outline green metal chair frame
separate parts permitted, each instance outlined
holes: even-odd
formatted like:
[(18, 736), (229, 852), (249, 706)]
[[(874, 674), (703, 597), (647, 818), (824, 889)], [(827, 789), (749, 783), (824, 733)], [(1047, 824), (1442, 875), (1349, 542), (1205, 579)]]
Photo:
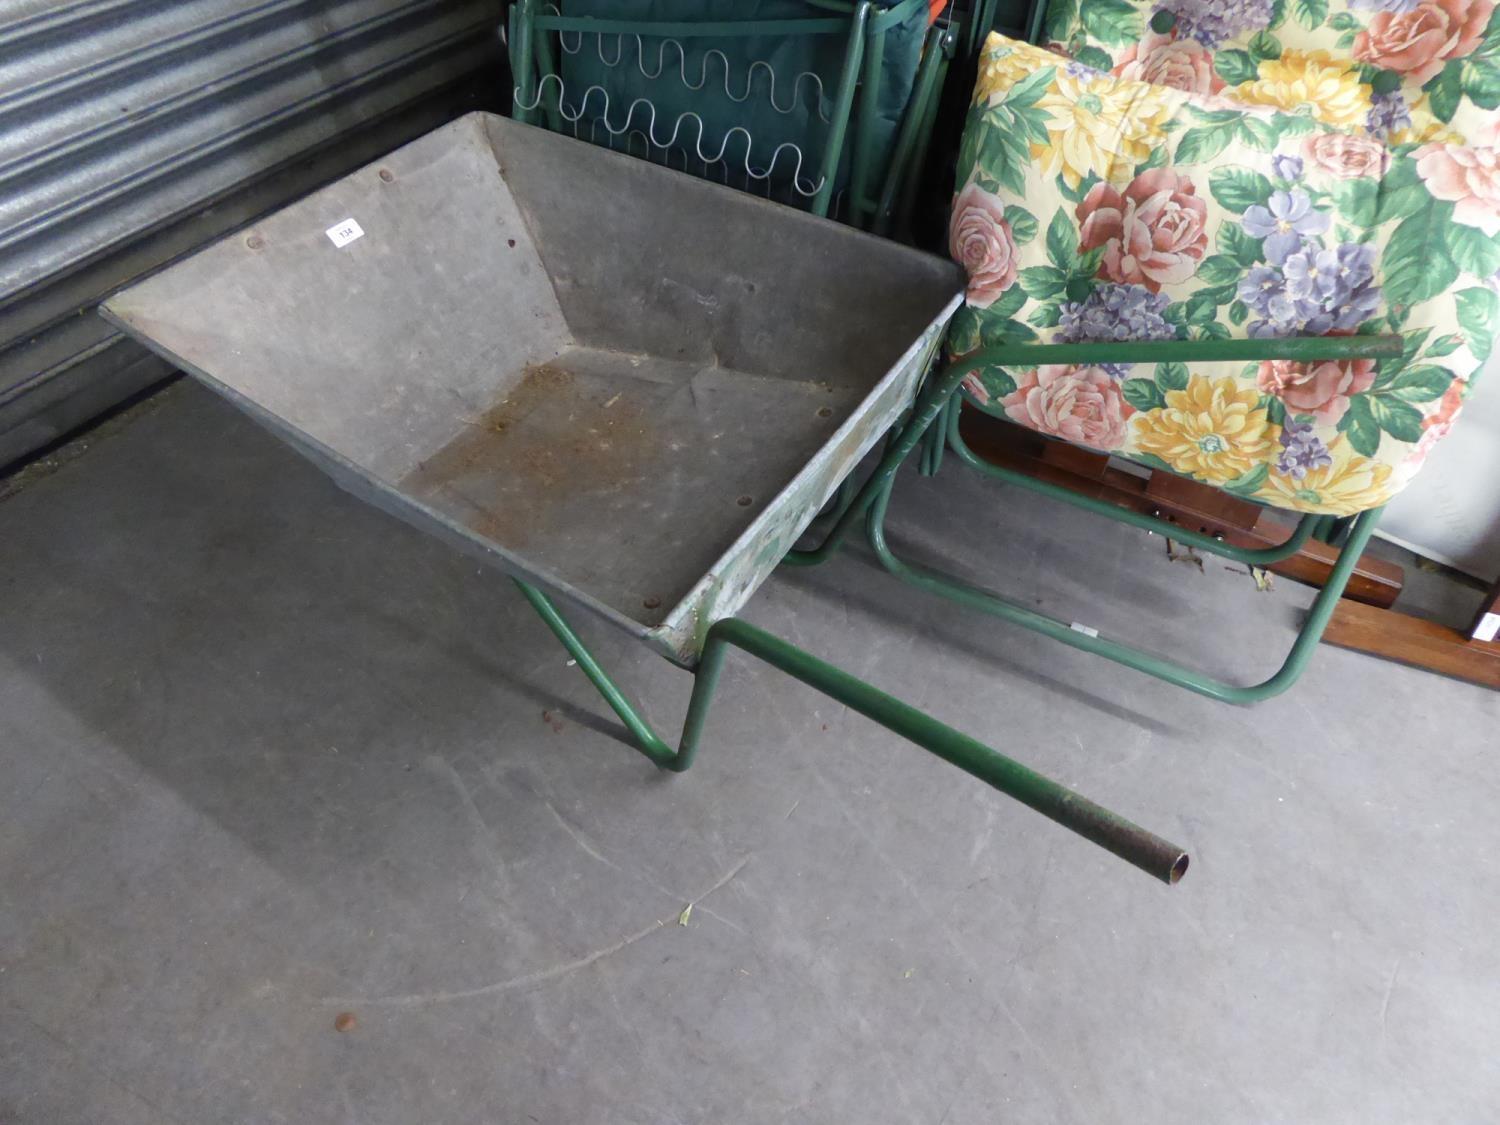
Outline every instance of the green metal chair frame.
[(883, 172), (874, 142), (887, 30), (926, 5), (925, 0), (901, 0), (888, 6), (869, 0), (804, 0), (808, 7), (832, 14), (795, 19), (673, 22), (567, 16), (537, 10), (542, 0), (517, 0), (508, 17), (508, 40), (516, 92), (513, 116), (524, 123), (539, 124), (544, 116), (548, 127), (561, 132), (563, 121), (559, 103), (544, 96), (545, 78), (560, 75), (549, 33), (630, 34), (691, 39), (718, 39), (765, 35), (802, 36), (845, 35), (846, 43), (827, 134), (816, 168), (817, 189), (807, 209), (826, 217), (833, 203), (835, 182), (852, 123), (853, 133), (846, 218), (851, 224), (887, 233), (898, 215), (908, 214), (937, 110), (939, 93), (957, 42), (957, 32), (943, 24), (930, 28), (910, 99)]
[(1270, 548), (1246, 549), (987, 463), (971, 452), (959, 433), (960, 386), (968, 374), (985, 367), (1146, 362), (1226, 362), (1274, 359), (1305, 361), (1399, 358), (1402, 341), (1395, 335), (1065, 344), (1004, 344), (985, 347), (956, 360), (929, 379), (908, 422), (889, 444), (877, 467), (857, 493), (850, 492), (823, 542), (815, 549), (790, 552), (787, 563), (812, 566), (832, 557), (858, 520), (865, 519), (867, 540), (884, 568), (909, 584), (1213, 699), (1244, 704), (1262, 701), (1286, 690), (1301, 676), (1377, 523), (1381, 509), (1363, 511), (1350, 523), (1332, 570), (1283, 664), (1271, 677), (1250, 685), (1230, 684), (1136, 647), (1074, 629), (1072, 625), (938, 572), (902, 560), (893, 552), (885, 532), (886, 514), (898, 470), (915, 451), (927, 459), (925, 469), (935, 471), (937, 453), (946, 445), (966, 464), (984, 474), (1129, 525), (1168, 536), (1206, 552), (1253, 566), (1263, 566), (1294, 555), (1311, 536), (1327, 530), (1328, 517), (1305, 515), (1285, 543)]
[[(948, 72), (959, 43), (959, 31), (954, 25), (940, 22), (929, 29), (912, 96), (893, 147), (890, 164), (878, 200), (860, 196), (852, 201), (851, 221), (883, 236), (889, 236), (892, 229), (901, 230), (908, 228), (923, 170), (927, 164), (933, 130)], [(866, 214), (871, 216), (867, 225), (858, 221)]]

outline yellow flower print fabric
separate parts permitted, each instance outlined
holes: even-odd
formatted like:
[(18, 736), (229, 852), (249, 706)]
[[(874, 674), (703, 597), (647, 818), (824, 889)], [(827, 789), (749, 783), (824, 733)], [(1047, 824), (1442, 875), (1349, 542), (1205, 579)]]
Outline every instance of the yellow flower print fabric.
[(1175, 471), (1221, 487), (1254, 472), (1276, 449), (1276, 428), (1268, 420), (1261, 394), (1252, 388), (1241, 388), (1232, 377), (1212, 380), (1202, 375), (1190, 375), (1184, 389), (1165, 391), (1163, 406), (1141, 413), (1135, 425), (1137, 446), (1142, 452), (1159, 458)]
[(1135, 166), (1144, 161), (1166, 138), (1165, 126), (1171, 115), (1171, 106), (1162, 90), (1095, 83), (1088, 78), (1071, 75), (1064, 70), (1057, 75), (1055, 87), (1044, 93), (1037, 106), (1046, 113), (1047, 141), (1032, 150), (1046, 174), (1060, 174), (1073, 189), (1092, 174), (1118, 186), (1128, 182)]
[(1296, 511), (1345, 515), (1383, 504), (1405, 484), (1452, 424), (1500, 324), (1500, 176), (1487, 149), (1437, 143), (1391, 148), (1367, 136), (1333, 129), (1279, 106), (1312, 95), (1350, 115), (1363, 105), (1360, 76), (1316, 52), (1266, 69), (1255, 105), (1107, 73), (994, 34), (987, 41), (961, 150), (950, 249), (969, 274), (967, 300), (949, 328), (949, 350), (960, 356), (989, 343), (1395, 334), (1405, 343), (1402, 359), (1311, 363), (1042, 365), (1031, 369), (982, 369), (965, 382), (965, 394), (980, 407), (1049, 435), (1190, 477), (1254, 500)]
[(1326, 51), (1287, 51), (1277, 58), (1264, 60), (1257, 69), (1256, 77), (1232, 88), (1233, 97), (1245, 103), (1266, 105), (1292, 112), (1306, 110), (1322, 121), (1335, 126), (1358, 128), (1367, 120), (1371, 108), (1372, 89), (1352, 64), (1332, 58)]
[(1472, 141), (1500, 110), (1500, 15), (1495, 0), (1050, 0), (1045, 28), (1049, 45), (1098, 70), (1203, 94), (1220, 94), (1310, 115), (1324, 123), (1360, 131), (1393, 144)]

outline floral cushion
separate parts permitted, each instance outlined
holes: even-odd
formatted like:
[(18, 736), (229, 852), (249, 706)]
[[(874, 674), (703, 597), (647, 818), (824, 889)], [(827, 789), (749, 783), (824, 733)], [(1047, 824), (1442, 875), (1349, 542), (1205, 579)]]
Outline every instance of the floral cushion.
[(1085, 64), (1119, 75), (1201, 93), (1223, 93), (1244, 101), (1312, 114), (1323, 122), (1400, 143), (1473, 138), (1477, 129), (1493, 120), (1500, 103), (1500, 18), (1494, 0), (1052, 0), (1048, 7), (1047, 36), (1059, 48)]
[(1402, 360), (1073, 366), (980, 370), (964, 387), (975, 404), (1042, 432), (1198, 479), (1255, 500), (1298, 511), (1346, 515), (1383, 504), (1414, 475), (1428, 451), (1450, 426), (1500, 322), (1500, 202), (1494, 150), (1436, 143), (1390, 150), (1371, 138), (1326, 130), (1308, 118), (1104, 74), (1033, 46), (992, 35), (987, 42), (960, 155), (950, 248), (969, 273), (967, 300), (950, 327), (949, 348), (958, 355), (992, 342), (1187, 339), (1332, 334), (1400, 334), (1407, 344)]

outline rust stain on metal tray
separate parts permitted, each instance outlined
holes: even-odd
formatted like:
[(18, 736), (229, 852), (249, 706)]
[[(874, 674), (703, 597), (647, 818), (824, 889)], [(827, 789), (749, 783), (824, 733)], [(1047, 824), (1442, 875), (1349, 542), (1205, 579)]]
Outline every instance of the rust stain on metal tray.
[(641, 478), (663, 454), (648, 413), (625, 386), (612, 388), (597, 379), (582, 379), (556, 361), (530, 365), (503, 402), (480, 417), (464, 418), (465, 430), (400, 482), (402, 491), (453, 513), (473, 532), (509, 548), (519, 548), (549, 527), (572, 499), (621, 491)]

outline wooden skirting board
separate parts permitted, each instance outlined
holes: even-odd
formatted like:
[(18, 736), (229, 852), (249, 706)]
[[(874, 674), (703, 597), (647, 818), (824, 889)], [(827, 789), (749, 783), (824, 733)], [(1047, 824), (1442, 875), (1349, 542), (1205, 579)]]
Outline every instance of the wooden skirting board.
[(1338, 606), (1322, 638), (1327, 642), (1487, 686), (1500, 690), (1500, 642), (1479, 640), (1467, 632), (1404, 614), (1344, 600)]
[[(1110, 465), (1109, 457), (1050, 439), (972, 408), (965, 402), (960, 422), (962, 438), (977, 456), (996, 465), (1204, 533), (1221, 536), (1230, 545), (1257, 549), (1284, 542), (1293, 529), (1264, 508), (1204, 485), (1165, 472), (1139, 476)], [(1403, 587), (1404, 573), (1399, 565), (1366, 554), (1358, 563), (1343, 597), (1379, 607), (1390, 607)], [(1315, 586), (1323, 585), (1338, 554), (1337, 549), (1312, 539), (1296, 555), (1268, 567), (1273, 573)]]

